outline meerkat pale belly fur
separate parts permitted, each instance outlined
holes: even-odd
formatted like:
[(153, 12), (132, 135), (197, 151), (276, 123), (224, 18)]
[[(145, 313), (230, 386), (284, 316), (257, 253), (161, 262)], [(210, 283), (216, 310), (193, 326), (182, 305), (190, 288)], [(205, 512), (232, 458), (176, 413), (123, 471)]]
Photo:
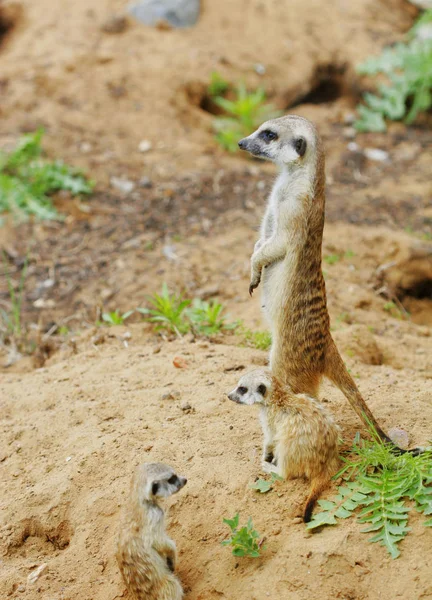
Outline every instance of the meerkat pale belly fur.
[(134, 600), (181, 600), (183, 596), (182, 586), (174, 573), (176, 562), (176, 547), (174, 541), (169, 538), (165, 529), (165, 513), (160, 504), (161, 498), (170, 496), (180, 490), (188, 482), (185, 478), (177, 475), (172, 468), (161, 463), (145, 463), (138, 467), (132, 480), (130, 493), (121, 524), (117, 552), (117, 561), (128, 591)]
[(273, 374), (292, 389), (294, 393), (305, 393), (316, 398), (322, 377), (326, 376), (343, 392), (358, 415), (367, 426), (372, 425), (384, 440), (391, 442), (378, 424), (349, 374), (330, 334), (325, 285), (321, 267), (321, 258), (325, 208), (325, 187), (324, 154), (319, 136), (314, 126), (306, 119), (295, 116), (286, 116), (266, 122), (253, 134), (239, 142), (239, 146), (252, 154), (272, 161), (279, 166), (280, 172), (269, 198), (258, 241), (251, 259), (251, 271), (250, 294), (263, 280), (263, 307), (271, 328), (272, 344), (270, 355), (270, 366)]
[(329, 484), (339, 465), (338, 445), (339, 429), (332, 417), (321, 404), (311, 397), (304, 394), (294, 394), (288, 386), (284, 385), (266, 369), (256, 369), (243, 376), (234, 390), (228, 394), (229, 399), (242, 404), (259, 404), (261, 408), (261, 420), (263, 428), (265, 452), (272, 453), (273, 463), (268, 461), (269, 455), (263, 457), (263, 467), (266, 472), (275, 472), (285, 479), (303, 476), (310, 480), (311, 488), (304, 510), (304, 519), (306, 523), (310, 520), (315, 502), (321, 493)]

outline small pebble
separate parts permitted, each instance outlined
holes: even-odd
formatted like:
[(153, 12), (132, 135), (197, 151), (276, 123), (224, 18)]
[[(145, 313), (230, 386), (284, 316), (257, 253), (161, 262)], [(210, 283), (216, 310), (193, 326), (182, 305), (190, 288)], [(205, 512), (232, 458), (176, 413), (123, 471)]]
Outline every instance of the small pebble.
[(171, 391), (163, 394), (162, 393), (161, 400), (178, 400), (180, 397), (180, 392), (176, 390)]
[(148, 140), (142, 140), (139, 144), (138, 148), (140, 152), (145, 153), (151, 150), (152, 146), (152, 143)]
[(366, 148), (363, 150), (363, 154), (370, 160), (378, 162), (384, 162), (388, 160), (389, 160), (389, 156), (388, 152), (385, 151), (377, 148)]
[(101, 30), (106, 33), (112, 34), (116, 34), (123, 33), (127, 29), (128, 23), (127, 18), (123, 15), (110, 15), (104, 22), (101, 26)]
[(120, 178), (112, 176), (110, 180), (110, 183), (112, 187), (125, 194), (127, 194), (133, 191), (135, 187), (135, 183), (134, 182), (124, 178)]

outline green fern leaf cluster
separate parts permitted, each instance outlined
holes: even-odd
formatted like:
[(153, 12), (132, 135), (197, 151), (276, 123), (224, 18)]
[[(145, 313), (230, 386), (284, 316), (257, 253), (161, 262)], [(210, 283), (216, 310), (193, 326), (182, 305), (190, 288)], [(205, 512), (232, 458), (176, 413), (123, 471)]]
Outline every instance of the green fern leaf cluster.
[[(388, 447), (375, 437), (372, 441), (364, 441), (356, 440), (351, 454), (345, 460), (345, 466), (337, 476), (344, 475), (345, 481), (338, 489), (338, 493), (333, 499), (318, 501), (322, 511), (316, 514), (308, 525), (308, 530), (327, 525), (336, 525), (339, 519), (348, 518), (356, 514), (360, 523), (368, 525), (362, 531), (366, 533), (375, 532), (369, 541), (379, 543), (384, 546), (394, 559), (401, 555), (398, 546), (410, 531), (408, 526), (409, 514), (414, 503), (416, 510), (427, 516), (432, 515), (432, 449), (426, 449), (423, 453), (416, 456), (409, 454), (394, 455)], [(432, 527), (432, 519), (427, 519), (424, 525)]]
[(432, 10), (428, 10), (421, 18), (412, 29), (409, 34), (410, 40), (405, 43), (400, 43), (385, 49), (379, 57), (369, 59), (358, 67), (358, 73), (365, 75), (375, 76), (381, 74), (389, 81), (378, 85), (378, 94), (364, 93), (365, 104), (358, 106), (359, 119), (355, 123), (356, 129), (360, 131), (373, 131), (378, 132), (386, 130), (386, 119), (396, 121), (403, 120), (408, 124), (412, 123), (419, 113), (426, 111), (432, 106), (432, 39), (421, 35), (422, 28), (432, 20)]

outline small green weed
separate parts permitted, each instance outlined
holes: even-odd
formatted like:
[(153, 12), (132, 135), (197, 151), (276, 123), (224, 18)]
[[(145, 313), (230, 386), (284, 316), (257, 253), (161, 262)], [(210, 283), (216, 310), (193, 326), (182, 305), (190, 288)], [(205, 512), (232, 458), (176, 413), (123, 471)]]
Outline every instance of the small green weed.
[[(413, 506), (426, 516), (432, 515), (432, 447), (417, 456), (407, 453), (396, 455), (372, 432), (373, 440), (362, 440), (357, 436), (350, 454), (344, 460), (345, 465), (335, 478), (344, 476), (344, 483), (338, 487), (338, 494), (331, 500), (322, 500), (318, 502), (322, 509), (321, 513), (316, 513), (306, 528), (311, 529), (325, 525), (336, 525), (339, 519), (349, 518), (358, 510), (359, 522), (368, 525), (362, 532), (375, 532), (370, 541), (381, 543), (394, 559), (401, 555), (398, 545), (406, 536), (411, 529), (407, 526), (410, 511)], [(425, 521), (425, 526), (432, 526), (432, 517)]]
[(270, 332), (266, 331), (252, 331), (251, 329), (243, 328), (241, 332), (243, 333), (245, 338), (245, 342), (247, 346), (251, 346), (257, 349), (263, 350), (267, 350), (271, 345), (271, 336)]
[(395, 318), (402, 319), (405, 317), (403, 316), (409, 316), (409, 315), (405, 310), (405, 313), (398, 307), (396, 303), (392, 301), (389, 301), (384, 304), (383, 309), (387, 312), (393, 317)]
[(324, 260), (327, 264), (332, 265), (336, 264), (337, 263), (341, 260), (341, 256), (338, 254), (331, 254), (324, 256)]
[(60, 161), (50, 162), (41, 159), (42, 151), (41, 144), (44, 131), (40, 129), (34, 133), (24, 135), (19, 141), (15, 150), (8, 154), (0, 152), (0, 213), (9, 212), (21, 220), (31, 215), (41, 219), (57, 219), (59, 215), (54, 207), (50, 196), (60, 190), (67, 190), (73, 195), (87, 194), (91, 193), (94, 184), (85, 178), (79, 170), (68, 166)]
[(358, 73), (366, 75), (374, 75), (383, 74), (389, 82), (378, 85), (379, 96), (368, 92), (364, 94), (365, 104), (357, 106), (359, 117), (355, 124), (356, 130), (380, 132), (386, 130), (386, 118), (395, 121), (404, 120), (406, 124), (411, 124), (420, 112), (427, 111), (432, 105), (432, 38), (422, 38), (421, 28), (432, 23), (432, 9), (425, 12), (410, 31), (407, 42), (397, 44), (390, 48), (386, 48), (379, 57), (369, 59), (358, 67)]
[(272, 472), (269, 480), (260, 478), (253, 484), (250, 485), (250, 488), (258, 491), (263, 494), (268, 492), (273, 489), (273, 484), (277, 481), (283, 481), (283, 478), (276, 473)]
[(138, 308), (137, 311), (144, 315), (145, 318), (156, 325), (156, 330), (165, 330), (175, 334), (180, 337), (189, 331), (190, 327), (188, 322), (184, 317), (184, 310), (191, 305), (191, 301), (175, 294), (170, 294), (167, 284), (163, 283), (161, 295), (156, 293), (147, 300), (152, 307), (151, 309), (145, 308)]
[(125, 320), (134, 313), (134, 310), (130, 310), (122, 314), (120, 314), (118, 310), (114, 310), (116, 311), (102, 313), (102, 320), (110, 326), (115, 325), (123, 325)]
[(189, 332), (208, 337), (224, 331), (237, 329), (238, 323), (227, 321), (227, 316), (223, 314), (224, 306), (215, 300), (208, 302), (197, 298), (193, 300), (186, 299), (176, 294), (170, 294), (166, 283), (163, 283), (161, 294), (155, 294), (147, 300), (153, 308), (138, 308), (137, 311), (144, 315), (146, 319), (155, 324), (157, 329), (173, 333), (180, 337)]
[(214, 127), (216, 131), (216, 139), (222, 147), (230, 152), (236, 152), (238, 149), (238, 143), (239, 139), (249, 135), (264, 121), (280, 116), (280, 112), (275, 110), (273, 106), (266, 102), (266, 93), (264, 89), (260, 88), (252, 92), (248, 92), (244, 84), (240, 83), (233, 91), (235, 97), (231, 100), (220, 95), (214, 95), (213, 100), (218, 106), (224, 110), (227, 116), (215, 118)]
[(239, 324), (235, 322), (229, 324), (226, 320), (227, 317), (222, 314), (224, 310), (223, 305), (214, 300), (209, 302), (197, 298), (192, 301), (192, 305), (185, 310), (186, 316), (189, 320), (191, 324), (191, 328), (199, 335), (210, 336), (223, 331), (234, 330)]
[(212, 97), (218, 96), (222, 96), (229, 88), (229, 83), (216, 71), (212, 71), (210, 78), (210, 83), (207, 89), (208, 94)]
[(232, 546), (232, 555), (240, 557), (248, 556), (253, 557), (259, 557), (260, 553), (261, 545), (259, 541), (259, 533), (254, 529), (251, 517), (248, 520), (247, 525), (239, 528), (239, 512), (231, 519), (223, 519), (223, 521), (231, 530), (231, 537), (227, 540), (220, 542), (224, 546)]

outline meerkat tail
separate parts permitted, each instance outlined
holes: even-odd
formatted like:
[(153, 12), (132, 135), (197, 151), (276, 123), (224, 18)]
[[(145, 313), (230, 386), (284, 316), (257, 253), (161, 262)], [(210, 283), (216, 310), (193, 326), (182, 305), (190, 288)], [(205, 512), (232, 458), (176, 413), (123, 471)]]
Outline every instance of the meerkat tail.
[(325, 376), (333, 382), (342, 392), (348, 400), (355, 411), (360, 418), (367, 427), (372, 426), (383, 441), (393, 443), (380, 426), (370, 410), (352, 378), (348, 372), (346, 367), (338, 351), (336, 346), (332, 340), (326, 356), (326, 365)]
[(330, 481), (330, 477), (321, 477), (321, 478), (313, 480), (310, 492), (306, 502), (303, 514), (303, 519), (305, 523), (309, 523), (312, 517), (313, 510), (318, 499), (322, 493), (329, 485)]

